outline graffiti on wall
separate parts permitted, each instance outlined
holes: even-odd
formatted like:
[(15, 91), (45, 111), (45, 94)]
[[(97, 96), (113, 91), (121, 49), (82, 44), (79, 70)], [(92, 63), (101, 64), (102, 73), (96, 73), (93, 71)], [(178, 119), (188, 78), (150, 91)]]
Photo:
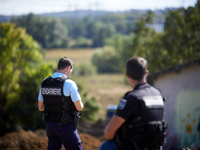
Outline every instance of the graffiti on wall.
[(200, 142), (200, 91), (185, 91), (181, 93), (180, 93), (177, 98), (175, 107), (176, 113), (176, 119), (175, 117), (176, 123), (175, 121), (176, 132), (180, 138), (179, 140), (180, 140), (181, 147), (185, 147), (185, 146), (189, 147), (196, 144)]

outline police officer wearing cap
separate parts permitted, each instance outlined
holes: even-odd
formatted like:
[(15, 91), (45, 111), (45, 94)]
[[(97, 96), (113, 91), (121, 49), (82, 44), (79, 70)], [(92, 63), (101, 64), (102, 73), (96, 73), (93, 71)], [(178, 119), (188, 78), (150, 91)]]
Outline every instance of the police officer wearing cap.
[(100, 147), (100, 150), (152, 150), (161, 149), (162, 144), (163, 144), (165, 139), (166, 129), (167, 128), (166, 123), (163, 119), (164, 108), (163, 99), (160, 92), (156, 89), (147, 83), (146, 80), (148, 74), (147, 65), (147, 61), (140, 57), (132, 57), (127, 61), (126, 66), (126, 76), (130, 84), (133, 88), (133, 91), (127, 92), (124, 96), (120, 101), (116, 112), (106, 127), (104, 135), (106, 140)]
[(73, 70), (74, 64), (72, 60), (66, 57), (64, 57), (59, 60), (57, 68), (57, 72), (54, 73), (52, 77), (46, 78), (42, 83), (39, 94), (38, 99), (38, 105), (39, 111), (44, 111), (44, 119), (47, 123), (46, 128), (48, 139), (48, 150), (61, 150), (64, 144), (65, 150), (82, 150), (82, 143), (76, 128), (78, 121), (80, 117), (80, 112), (83, 108), (83, 104), (79, 93), (78, 88), (75, 82), (69, 78)]

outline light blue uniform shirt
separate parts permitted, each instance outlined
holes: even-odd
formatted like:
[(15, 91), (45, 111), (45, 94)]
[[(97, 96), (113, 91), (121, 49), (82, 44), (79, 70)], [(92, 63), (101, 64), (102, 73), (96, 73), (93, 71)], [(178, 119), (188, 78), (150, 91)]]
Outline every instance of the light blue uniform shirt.
[[(63, 88), (63, 92), (65, 96), (71, 96), (72, 101), (74, 102), (80, 100), (81, 100), (80, 94), (79, 93), (78, 88), (76, 84), (73, 80), (69, 79), (67, 79), (64, 84)], [(52, 78), (56, 78), (61, 76), (66, 77), (64, 74), (57, 72), (55, 72), (52, 77)], [(43, 102), (43, 97), (41, 93), (41, 89), (40, 88), (39, 97), (38, 95), (38, 100)]]

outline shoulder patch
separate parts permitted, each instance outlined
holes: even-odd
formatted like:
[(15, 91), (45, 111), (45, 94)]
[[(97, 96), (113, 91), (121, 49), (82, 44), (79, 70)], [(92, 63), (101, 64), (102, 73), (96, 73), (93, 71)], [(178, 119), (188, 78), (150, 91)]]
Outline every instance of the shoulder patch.
[(125, 108), (127, 101), (126, 99), (121, 99), (118, 106), (119, 110), (123, 110)]

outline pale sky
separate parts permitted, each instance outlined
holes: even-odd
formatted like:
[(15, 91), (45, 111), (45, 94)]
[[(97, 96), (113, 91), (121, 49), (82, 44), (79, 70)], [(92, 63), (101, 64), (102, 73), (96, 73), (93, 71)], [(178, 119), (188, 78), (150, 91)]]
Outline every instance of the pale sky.
[(123, 11), (133, 9), (149, 9), (154, 10), (158, 9), (171, 8), (184, 7), (186, 8), (190, 6), (194, 6), (197, 2), (197, 0), (0, 0), (0, 15), (18, 15), (31, 13), (38, 14), (52, 12), (70, 11), (78, 9), (85, 9), (97, 10), (116, 11)]

